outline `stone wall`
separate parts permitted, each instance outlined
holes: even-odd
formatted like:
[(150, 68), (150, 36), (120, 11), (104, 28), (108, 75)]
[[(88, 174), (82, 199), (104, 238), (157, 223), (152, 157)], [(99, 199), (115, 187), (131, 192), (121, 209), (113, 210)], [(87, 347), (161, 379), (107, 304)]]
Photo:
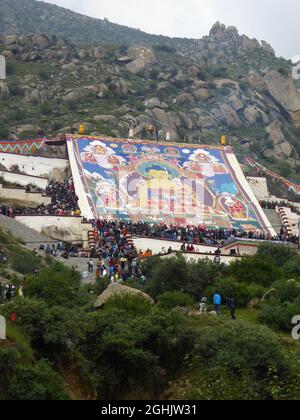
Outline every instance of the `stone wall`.
[(0, 177), (1, 177), (7, 182), (23, 186), (26, 186), (30, 184), (34, 185), (39, 188), (45, 190), (48, 184), (48, 179), (46, 178), (39, 177), (27, 175), (11, 172), (0, 170)]
[(25, 216), (17, 216), (16, 219), (17, 221), (34, 230), (38, 232), (38, 233), (42, 233), (54, 239), (62, 241), (75, 241), (73, 242), (85, 241), (84, 246), (87, 247), (87, 243), (88, 231), (92, 229), (91, 224), (87, 223), (82, 223), (82, 217), (66, 216)]
[(69, 166), (69, 161), (64, 159), (51, 158), (47, 158), (35, 156), (25, 156), (21, 155), (4, 153), (0, 153), (0, 164), (8, 170), (10, 170), (11, 167), (18, 166), (20, 171), (26, 174), (31, 176), (51, 178), (59, 178), (64, 179), (65, 177), (64, 173)]
[(40, 193), (26, 192), (26, 190), (22, 188), (17, 188), (5, 187), (4, 188), (2, 184), (0, 184), (0, 197), (10, 200), (18, 200), (24, 202), (24, 204), (29, 203), (34, 203), (38, 205), (46, 204), (45, 205), (51, 204), (51, 197), (49, 197), (45, 196)]

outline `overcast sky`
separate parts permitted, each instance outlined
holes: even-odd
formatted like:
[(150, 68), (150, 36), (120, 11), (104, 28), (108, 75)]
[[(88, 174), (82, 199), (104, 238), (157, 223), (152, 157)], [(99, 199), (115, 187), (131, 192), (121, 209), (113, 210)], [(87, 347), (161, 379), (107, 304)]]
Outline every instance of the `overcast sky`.
[(46, 0), (44, 1), (62, 6), (86, 15), (102, 19), (106, 17), (112, 22), (121, 24), (140, 29), (149, 33), (180, 37), (199, 38), (208, 33), (212, 25), (218, 20), (226, 24), (238, 27), (239, 31), (260, 40), (265, 40), (271, 43), (279, 55), (291, 58), (300, 54), (299, 28), (300, 12), (300, 0), (294, 0)]

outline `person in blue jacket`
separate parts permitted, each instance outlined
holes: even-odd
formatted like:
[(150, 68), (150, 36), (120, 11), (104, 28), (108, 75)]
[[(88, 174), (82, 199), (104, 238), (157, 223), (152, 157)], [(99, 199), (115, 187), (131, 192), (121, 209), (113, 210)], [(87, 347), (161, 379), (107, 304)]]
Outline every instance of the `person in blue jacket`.
[(214, 309), (215, 307), (215, 312), (216, 312), (218, 316), (220, 316), (221, 310), (222, 299), (220, 294), (218, 292), (214, 295), (213, 299)]

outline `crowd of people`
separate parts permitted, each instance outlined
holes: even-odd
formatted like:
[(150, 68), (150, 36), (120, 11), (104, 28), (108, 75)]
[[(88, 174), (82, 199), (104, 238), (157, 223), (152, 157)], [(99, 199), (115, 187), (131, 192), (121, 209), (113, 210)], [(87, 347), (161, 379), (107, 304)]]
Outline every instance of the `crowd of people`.
[(140, 266), (138, 260), (139, 255), (133, 243), (128, 240), (128, 232), (126, 226), (116, 221), (108, 221), (99, 219), (93, 222), (94, 232), (94, 240), (95, 246), (90, 249), (91, 257), (97, 258), (99, 262), (97, 266), (96, 275), (97, 278), (103, 277), (109, 275), (112, 281), (116, 281), (120, 280), (125, 281), (130, 278), (142, 277)]
[(72, 179), (61, 182), (53, 181), (50, 182), (45, 191), (46, 196), (51, 197), (51, 204), (42, 204), (35, 207), (15, 207), (4, 205), (0, 205), (0, 213), (9, 217), (13, 217), (19, 215), (56, 215), (60, 216), (75, 215), (81, 215), (78, 204), (78, 198), (76, 195)]
[(298, 236), (293, 236), (289, 235), (284, 227), (282, 227), (279, 233), (273, 237), (269, 234), (258, 230), (256, 231), (246, 231), (235, 229), (210, 229), (204, 226), (186, 226), (186, 227), (171, 225), (167, 225), (163, 223), (157, 224), (153, 224), (144, 222), (118, 221), (103, 222), (96, 221), (92, 221), (93, 225), (97, 223), (104, 223), (113, 224), (117, 230), (124, 231), (128, 234), (141, 237), (181, 242), (185, 244), (185, 249), (182, 249), (183, 251), (192, 252), (194, 251), (194, 245), (209, 245), (213, 246), (224, 245), (230, 241), (237, 238), (270, 241), (280, 241), (285, 242), (298, 243)]
[(285, 201), (271, 201), (261, 200), (259, 203), (263, 209), (271, 209), (275, 210), (278, 207), (283, 207), (291, 209), (291, 211), (299, 215), (300, 215), (300, 209), (291, 204)]

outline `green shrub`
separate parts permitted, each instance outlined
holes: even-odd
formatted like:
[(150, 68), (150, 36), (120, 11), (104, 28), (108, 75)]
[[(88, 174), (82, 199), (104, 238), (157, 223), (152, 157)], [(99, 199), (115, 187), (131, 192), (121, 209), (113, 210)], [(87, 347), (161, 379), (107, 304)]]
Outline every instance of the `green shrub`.
[[(289, 381), (289, 375), (292, 375), (292, 370), (275, 336), (266, 328), (259, 326), (251, 326), (245, 323), (238, 322), (221, 325), (217, 325), (204, 329), (197, 340), (193, 354), (198, 360), (202, 360), (206, 367), (210, 369), (220, 368), (225, 369), (228, 373), (229, 377), (235, 377), (237, 381), (251, 381), (253, 390), (260, 394), (260, 398), (265, 399), (270, 399), (274, 398), (273, 389), (275, 385), (281, 389), (288, 385)], [(222, 383), (222, 377), (218, 378)]]
[(293, 303), (289, 302), (284, 303), (280, 305), (280, 302), (273, 302), (273, 304), (267, 304), (263, 305), (259, 314), (258, 318), (259, 322), (264, 324), (277, 331), (284, 331), (291, 332), (292, 326), (291, 322), (294, 316), (299, 314), (299, 308), (300, 300)]
[(169, 310), (176, 307), (191, 307), (195, 304), (194, 303), (193, 299), (188, 295), (182, 292), (176, 291), (178, 292), (166, 292), (160, 296), (159, 295), (158, 302), (158, 306), (162, 308), (162, 309)]
[(276, 290), (276, 295), (280, 302), (292, 302), (299, 298), (300, 298), (300, 281), (292, 280), (283, 280), (281, 281), (275, 282), (273, 286)]
[(31, 274), (40, 267), (40, 261), (34, 254), (27, 251), (20, 250), (16, 253), (15, 251), (9, 258), (9, 260), (10, 264), (14, 270), (20, 273), (25, 274)]
[(28, 280), (28, 284), (26, 292), (29, 297), (31, 297), (45, 300), (48, 306), (75, 306), (80, 284), (80, 273), (73, 271), (58, 263), (57, 263), (41, 271), (41, 273), (37, 276), (31, 276)]
[(296, 255), (288, 260), (284, 265), (283, 267), (285, 275), (289, 278), (300, 278), (300, 256), (298, 255)]
[(214, 286), (210, 287), (205, 294), (210, 298), (212, 298), (217, 289), (223, 299), (224, 303), (226, 303), (226, 300), (230, 298), (234, 298), (238, 306), (242, 306), (243, 307), (247, 306), (252, 299), (262, 297), (265, 289), (255, 284), (249, 285), (242, 283), (237, 282), (235, 279), (229, 278), (225, 278), (217, 281)]
[(241, 260), (237, 261), (231, 265), (231, 271), (234, 277), (240, 282), (248, 284), (257, 284), (263, 287), (267, 287), (271, 286), (274, 282), (281, 279), (283, 275), (282, 271), (275, 263), (271, 256), (258, 254), (254, 257), (246, 257)]
[(67, 400), (68, 398), (64, 390), (62, 379), (51, 368), (46, 362), (41, 361), (32, 366), (17, 366), (13, 376), (9, 382), (8, 394), (12, 400)]

